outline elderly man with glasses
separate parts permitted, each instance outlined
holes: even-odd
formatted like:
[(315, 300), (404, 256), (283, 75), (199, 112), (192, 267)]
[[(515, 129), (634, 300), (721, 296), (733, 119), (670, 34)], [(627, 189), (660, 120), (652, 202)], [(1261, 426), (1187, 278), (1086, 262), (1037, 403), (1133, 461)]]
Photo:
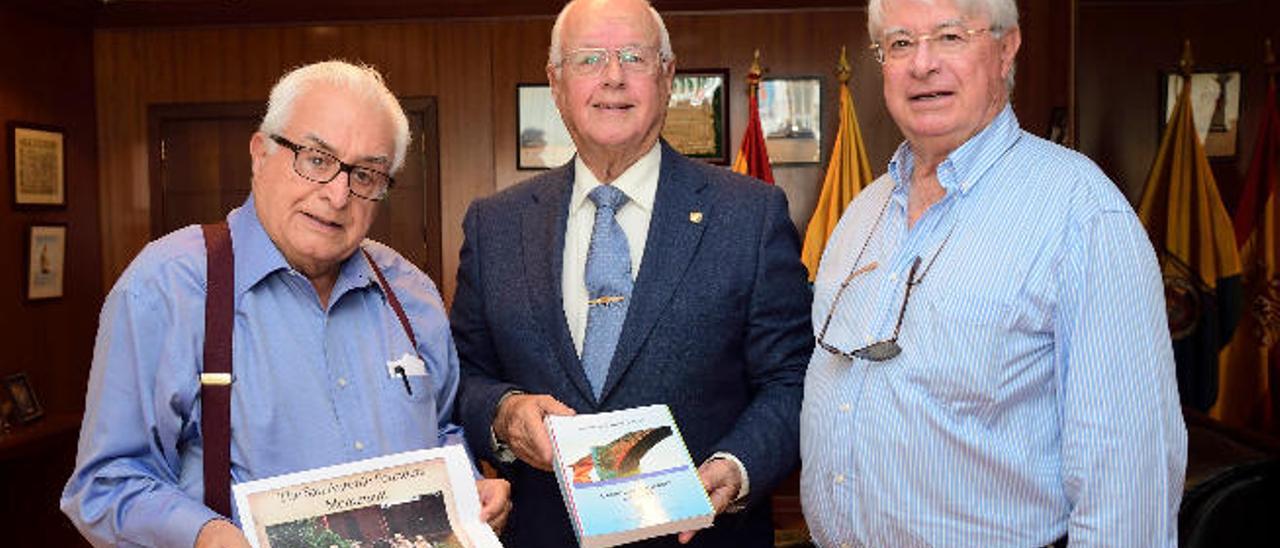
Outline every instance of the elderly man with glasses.
[[(403, 162), (410, 137), (407, 117), (375, 69), (331, 60), (302, 67), (285, 75), (271, 91), (267, 113), (249, 143), (253, 188), (247, 202), (229, 213), (225, 224), (184, 227), (148, 245), (117, 281), (102, 310), (75, 470), (63, 493), (62, 508), (94, 545), (231, 547), (249, 545), (234, 523), (227, 492), (228, 484), (462, 441), (460, 429), (452, 423), (458, 364), (441, 297), (431, 279), (395, 251), (365, 237)], [(478, 481), (485, 519), (499, 530), (509, 507), (509, 485), (504, 479)]]
[(684, 157), (660, 139), (676, 63), (661, 17), (644, 0), (577, 0), (566, 5), (553, 27), (547, 71), (555, 102), (578, 151), (573, 161), (471, 205), (467, 215), (451, 321), (464, 375), (459, 392), (459, 416), (474, 454), (493, 461), (512, 482), (514, 507), (504, 540), (511, 546), (556, 547), (577, 545), (551, 466), (551, 448), (543, 421), (544, 415), (599, 412), (659, 403), (670, 406), (716, 511), (723, 511), (709, 530), (645, 541), (644, 546), (669, 546), (685, 540), (701, 546), (773, 546), (768, 494), (797, 464), (801, 384), (813, 343), (807, 315), (811, 300), (799, 254), (799, 241), (782, 190)]
[(1008, 102), (1020, 37), (1015, 0), (871, 0), (868, 7), (871, 48), (882, 69), (884, 99), (906, 140), (892, 157), (886, 173), (856, 197), (827, 245), (816, 280), (812, 319), (819, 339), (807, 372), (802, 418), (802, 492), (805, 516), (817, 543), (823, 546), (1029, 546), (1062, 545), (1171, 546), (1177, 542), (1176, 519), (1186, 460), (1186, 431), (1181, 417), (1160, 274), (1151, 244), (1125, 197), (1088, 158), (1022, 131)]

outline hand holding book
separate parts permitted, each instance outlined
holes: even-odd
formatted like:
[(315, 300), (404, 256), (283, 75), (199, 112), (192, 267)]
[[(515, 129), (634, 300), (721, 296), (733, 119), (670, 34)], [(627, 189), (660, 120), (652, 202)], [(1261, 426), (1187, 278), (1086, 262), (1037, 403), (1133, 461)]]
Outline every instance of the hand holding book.
[(515, 394), (507, 396), (500, 400), (493, 424), (493, 430), (496, 438), (509, 446), (517, 458), (538, 469), (548, 472), (552, 471), (552, 448), (544, 420), (548, 416), (571, 416), (577, 413), (573, 410), (549, 395)]
[[(742, 480), (738, 467), (723, 458), (712, 458), (698, 467), (698, 474), (703, 485), (706, 490), (715, 514), (721, 514), (736, 499), (742, 485)], [(690, 542), (697, 530), (680, 532), (678, 540), (682, 545)]]

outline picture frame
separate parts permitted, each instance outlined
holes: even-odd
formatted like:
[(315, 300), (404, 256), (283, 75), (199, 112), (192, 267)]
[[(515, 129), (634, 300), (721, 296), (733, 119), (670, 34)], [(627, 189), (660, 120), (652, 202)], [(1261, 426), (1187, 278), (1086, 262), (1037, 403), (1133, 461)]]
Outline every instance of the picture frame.
[(449, 445), (437, 448), (409, 451), (238, 483), (232, 486), (236, 510), (249, 544), (255, 548), (308, 545), (345, 546), (358, 542), (364, 546), (397, 545), (460, 546), (464, 548), (488, 548), (501, 546), (496, 534), (480, 517), (481, 505), (470, 460), (462, 445)]
[(43, 415), (44, 411), (37, 398), (28, 380), (26, 373), (17, 373), (5, 377), (2, 382), (5, 395), (13, 405), (13, 419), (20, 423), (30, 423)]
[(60, 127), (21, 122), (9, 122), (8, 126), (9, 142), (9, 156), (13, 189), (13, 202), (16, 207), (66, 207), (65, 179), (66, 166), (65, 133)]
[(765, 78), (761, 81), (758, 101), (761, 126), (764, 134), (771, 166), (815, 164), (821, 160), (822, 117), (821, 113), (822, 81), (821, 77), (789, 77)]
[(29, 226), (26, 250), (26, 260), (22, 263), (25, 267), (25, 298), (29, 301), (33, 301), (59, 298), (63, 296), (67, 233), (67, 225), (60, 223), (53, 224), (37, 224)]
[(727, 165), (729, 161), (728, 145), (729, 129), (728, 118), (729, 96), (727, 92), (729, 70), (722, 68), (704, 69), (677, 69), (674, 79), (662, 136), (676, 150), (689, 157), (720, 165)]
[[(726, 165), (729, 161), (728, 95), (726, 91), (729, 71), (724, 69), (677, 70), (672, 86), (673, 90), (662, 135), (676, 150), (687, 156), (716, 164)], [(517, 170), (542, 170), (557, 167), (572, 159), (576, 148), (555, 104), (549, 84), (533, 83), (517, 83), (516, 88), (517, 115), (516, 166)]]
[(549, 84), (521, 83), (517, 85), (516, 95), (517, 107), (516, 166), (518, 170), (544, 170), (560, 166), (570, 160), (576, 152), (576, 148), (561, 118), (553, 99)]
[[(1195, 126), (1206, 154), (1209, 159), (1234, 157), (1237, 153), (1241, 99), (1242, 70), (1234, 68), (1195, 70), (1191, 77), (1191, 96)], [(1161, 73), (1160, 96), (1161, 100), (1159, 132), (1162, 136), (1183, 85), (1183, 76), (1177, 71), (1165, 71)]]

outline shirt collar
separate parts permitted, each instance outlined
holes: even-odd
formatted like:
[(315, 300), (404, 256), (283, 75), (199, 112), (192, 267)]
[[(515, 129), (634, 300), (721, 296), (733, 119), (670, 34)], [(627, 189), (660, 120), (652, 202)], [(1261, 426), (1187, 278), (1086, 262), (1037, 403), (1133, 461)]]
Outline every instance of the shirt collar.
[[(234, 250), (235, 291), (237, 295), (245, 292), (273, 273), (292, 268), (266, 232), (257, 214), (254, 197), (251, 193), (245, 203), (228, 213), (227, 220), (231, 232)], [(330, 301), (335, 302), (346, 290), (367, 285), (372, 281), (373, 273), (358, 248), (352, 256), (343, 261)]]
[[(652, 148), (613, 181), (611, 185), (624, 193), (628, 198), (630, 203), (634, 204), (646, 212), (652, 212), (661, 163), (661, 147), (656, 141)], [(570, 200), (570, 214), (585, 206), (589, 192), (601, 184), (579, 156), (576, 156), (575, 163), (573, 193)]]
[[(1011, 106), (1007, 103), (1000, 113), (984, 128), (951, 153), (937, 168), (938, 181), (950, 195), (954, 190), (966, 195), (985, 172), (1007, 150), (1021, 137), (1021, 130)], [(894, 193), (905, 192), (914, 168), (914, 155), (908, 142), (903, 142), (895, 152), (889, 163), (888, 171), (895, 182)]]

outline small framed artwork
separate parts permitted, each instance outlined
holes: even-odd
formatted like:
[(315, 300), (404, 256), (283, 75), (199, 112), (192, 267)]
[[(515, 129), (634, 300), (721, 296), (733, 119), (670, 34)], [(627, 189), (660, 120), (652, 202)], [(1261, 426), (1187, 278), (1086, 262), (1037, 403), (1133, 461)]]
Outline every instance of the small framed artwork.
[(762, 80), (759, 95), (759, 113), (771, 165), (819, 163), (821, 152), (821, 79), (816, 77), (789, 77), (785, 78), (767, 78)]
[(569, 161), (576, 152), (575, 146), (561, 118), (551, 93), (550, 86), (546, 84), (517, 84), (517, 169), (528, 170), (547, 169), (559, 166)]
[(30, 226), (27, 248), (26, 273), (26, 299), (31, 300), (52, 299), (62, 297), (63, 289), (67, 228), (65, 224), (52, 224)]
[(10, 146), (9, 152), (13, 186), (13, 198), (15, 206), (38, 206), (55, 207), (66, 206), (64, 132), (56, 127), (16, 122), (10, 122), (9, 126)]
[(43, 415), (43, 411), (29, 383), (25, 373), (18, 373), (3, 378), (3, 386), (5, 393), (13, 404), (13, 410), (14, 418), (17, 422), (26, 423), (33, 421)]
[(729, 159), (728, 150), (728, 118), (727, 69), (695, 69), (691, 70), (678, 70), (674, 78), (665, 123), (661, 133), (664, 139), (676, 150), (689, 157), (701, 159), (714, 164), (727, 164)]
[[(1207, 156), (1211, 158), (1226, 158), (1236, 155), (1238, 127), (1241, 99), (1241, 71), (1232, 69), (1209, 71), (1195, 71), (1191, 77), (1191, 100), (1194, 124)], [(1160, 131), (1161, 135), (1172, 114), (1183, 85), (1183, 76), (1176, 72), (1166, 72), (1162, 74)]]

